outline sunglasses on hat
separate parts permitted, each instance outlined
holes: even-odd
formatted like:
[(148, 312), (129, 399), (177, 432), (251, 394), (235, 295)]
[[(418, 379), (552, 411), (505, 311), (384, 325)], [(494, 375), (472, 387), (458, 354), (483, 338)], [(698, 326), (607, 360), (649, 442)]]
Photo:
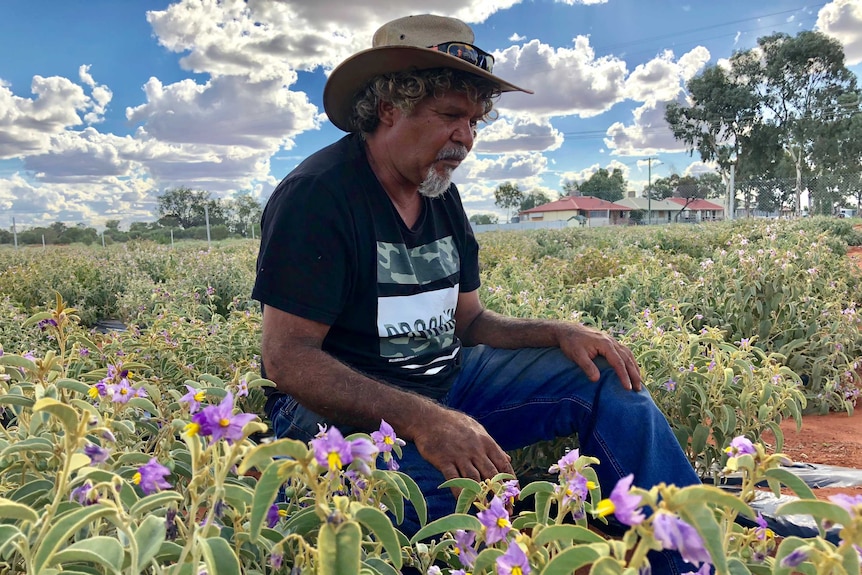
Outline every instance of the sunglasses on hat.
[(490, 54), (471, 44), (460, 42), (446, 42), (428, 47), (431, 49), (436, 50), (458, 58), (474, 65), (490, 73), (492, 72), (494, 63), (494, 57)]

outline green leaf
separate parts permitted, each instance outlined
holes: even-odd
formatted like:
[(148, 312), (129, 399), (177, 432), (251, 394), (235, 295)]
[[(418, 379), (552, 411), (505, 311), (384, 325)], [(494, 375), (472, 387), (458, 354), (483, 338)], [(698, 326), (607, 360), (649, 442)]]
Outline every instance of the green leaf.
[(383, 545), (391, 561), (396, 569), (400, 569), (402, 564), (402, 556), (398, 538), (394, 528), (388, 517), (381, 510), (371, 507), (364, 507), (355, 512), (355, 517), (358, 522), (373, 532), (376, 537)]
[(7, 457), (18, 452), (41, 453), (49, 456), (53, 454), (55, 447), (54, 443), (43, 437), (31, 437), (8, 446), (0, 453), (0, 457)]
[(437, 487), (440, 489), (451, 488), (458, 488), (466, 490), (471, 490), (478, 494), (482, 489), (479, 483), (472, 479), (466, 478), (455, 478), (446, 481)]
[(494, 548), (486, 548), (478, 554), (473, 566), (472, 573), (496, 573), (494, 566), (497, 558), (501, 557), (504, 553), (502, 550)]
[(603, 537), (584, 527), (577, 525), (554, 525), (543, 528), (534, 538), (534, 543), (539, 547), (551, 542), (564, 542), (568, 544), (574, 542), (601, 543), (605, 541)]
[(29, 371), (35, 371), (38, 369), (36, 365), (33, 361), (18, 355), (12, 354), (5, 354), (0, 357), (0, 365), (6, 365), (14, 367), (19, 367)]
[(138, 550), (137, 564), (139, 569), (143, 570), (156, 554), (165, 540), (166, 532), (166, 524), (164, 518), (153, 515), (148, 515), (140, 524), (135, 531), (134, 535)]
[(225, 386), (225, 382), (220, 378), (214, 375), (205, 373), (199, 375), (198, 378), (209, 384), (214, 386), (219, 389), (223, 390)]
[(775, 562), (774, 575), (789, 575), (801, 570), (800, 566), (796, 568), (788, 567), (782, 567), (781, 562), (785, 557), (800, 547), (807, 546), (808, 542), (796, 536), (792, 536), (784, 539), (779, 546), (775, 554)]
[(276, 387), (276, 384), (272, 380), (262, 378), (258, 378), (248, 382), (248, 389), (263, 387)]
[(63, 378), (54, 383), (58, 388), (71, 390), (81, 394), (87, 397), (90, 387), (88, 384), (73, 379)]
[(711, 485), (694, 485), (685, 487), (674, 495), (669, 503), (672, 509), (677, 510), (690, 506), (702, 505), (708, 503), (712, 503), (718, 508), (727, 508), (732, 509), (741, 514), (751, 517), (755, 515), (750, 507), (736, 495), (725, 491)]
[(153, 402), (146, 398), (142, 397), (135, 397), (128, 400), (127, 405), (133, 407), (141, 409), (151, 414), (159, 416), (161, 415), (160, 411)]
[(51, 559), (58, 549), (76, 532), (88, 523), (107, 516), (116, 514), (116, 509), (98, 504), (78, 509), (54, 519), (54, 523), (33, 555), (32, 564), (35, 573), (43, 573), (46, 567), (51, 564)]
[(15, 405), (28, 408), (32, 408), (35, 402), (33, 399), (25, 396), (13, 394), (8, 394), (4, 395), (0, 395), (0, 404)]
[(294, 462), (284, 461), (274, 465), (270, 465), (263, 471), (255, 489), (251, 511), (250, 537), (252, 541), (256, 541), (260, 534), (260, 530), (264, 526), (267, 513), (274, 502), (280, 487), (285, 481)]
[(16, 539), (25, 537), (18, 527), (11, 525), (0, 525), (0, 557), (2, 555), (8, 545), (14, 542)]
[(700, 454), (704, 452), (705, 446), (710, 433), (710, 429), (701, 423), (698, 423), (692, 436), (692, 452), (695, 454)]
[(54, 482), (47, 479), (35, 479), (8, 493), (8, 499), (35, 508), (38, 501), (42, 498), (46, 498), (50, 492), (54, 489)]
[(0, 498), (0, 518), (18, 520), (32, 523), (36, 523), (39, 519), (39, 515), (32, 509), (28, 506), (5, 498)]
[(775, 512), (780, 515), (810, 515), (818, 519), (827, 519), (833, 523), (848, 526), (852, 524), (852, 519), (848, 511), (836, 504), (827, 501), (802, 499), (781, 505)]
[(596, 561), (590, 571), (590, 575), (622, 575), (624, 572), (621, 562), (611, 557), (602, 557)]
[(73, 408), (54, 399), (46, 397), (41, 398), (33, 407), (33, 413), (46, 412), (59, 419), (67, 435), (71, 441), (77, 440), (77, 433), (79, 422), (79, 414)]
[(380, 575), (400, 575), (401, 572), (396, 570), (390, 565), (378, 557), (368, 556), (363, 561), (363, 565), (368, 567), (376, 573)]
[(608, 556), (610, 550), (606, 542), (601, 544), (579, 545), (565, 550), (558, 554), (549, 561), (541, 575), (570, 575), (583, 566), (591, 564), (604, 557)]
[(183, 496), (175, 491), (168, 490), (148, 495), (139, 500), (129, 508), (129, 513), (132, 517), (137, 518), (146, 514), (152, 510), (166, 507), (170, 502), (175, 501), (179, 502), (184, 500)]
[(360, 573), (361, 557), (361, 530), (358, 524), (352, 521), (347, 521), (336, 526), (330, 523), (322, 524), (318, 539), (318, 574), (323, 575), (339, 575), (356, 574)]
[(556, 486), (552, 483), (547, 481), (533, 481), (524, 487), (519, 494), (519, 499), (523, 500), (529, 496), (540, 492), (554, 494)]
[(778, 480), (782, 484), (791, 489), (795, 494), (803, 499), (816, 499), (815, 495), (809, 486), (801, 479), (796, 475), (786, 469), (778, 468), (766, 470), (765, 477)]
[(122, 568), (125, 553), (123, 547), (117, 539), (112, 537), (96, 536), (76, 542), (56, 553), (53, 557), (51, 565), (63, 566), (70, 563), (86, 562), (101, 565), (113, 573), (119, 573)]
[(207, 569), (208, 575), (241, 575), (239, 559), (226, 539), (219, 537), (210, 537), (199, 541), (200, 546)]
[(248, 452), (241, 463), (238, 468), (238, 474), (243, 475), (253, 468), (257, 468), (262, 471), (280, 458), (291, 458), (297, 460), (303, 460), (308, 457), (309, 453), (308, 447), (303, 443), (297, 440), (289, 439), (279, 439), (270, 443), (262, 444), (258, 445)]
[(183, 547), (172, 541), (164, 540), (160, 546), (159, 549), (154, 558), (160, 563), (174, 563), (178, 561), (182, 553)]
[(315, 508), (311, 506), (290, 515), (285, 524), (285, 533), (293, 533), (305, 536), (316, 528), (321, 524), (321, 520), (315, 512)]
[(436, 535), (461, 529), (469, 531), (477, 531), (481, 530), (482, 526), (481, 522), (475, 516), (464, 514), (451, 514), (431, 522), (417, 532), (410, 540), (411, 544), (418, 542)]
[(408, 494), (408, 499), (413, 505), (417, 513), (420, 524), (424, 526), (427, 522), (427, 505), (423, 494), (414, 479), (402, 472), (398, 471), (396, 472), (391, 472), (401, 479), (406, 487)]

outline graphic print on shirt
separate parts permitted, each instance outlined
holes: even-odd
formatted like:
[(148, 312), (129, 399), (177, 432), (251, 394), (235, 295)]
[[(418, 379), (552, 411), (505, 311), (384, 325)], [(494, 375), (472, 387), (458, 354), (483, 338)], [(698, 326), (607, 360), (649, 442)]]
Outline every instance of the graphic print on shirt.
[[(415, 375), (433, 375), (446, 367), (449, 360), (457, 355), (459, 347), (454, 345), (455, 311), (459, 291), (457, 282), (440, 288), (439, 281), (457, 276), (460, 266), (460, 256), (451, 236), (410, 249), (403, 244), (378, 242), (378, 287), (377, 326), (380, 339), (380, 355)], [(403, 286), (410, 295), (397, 295), (397, 286)]]

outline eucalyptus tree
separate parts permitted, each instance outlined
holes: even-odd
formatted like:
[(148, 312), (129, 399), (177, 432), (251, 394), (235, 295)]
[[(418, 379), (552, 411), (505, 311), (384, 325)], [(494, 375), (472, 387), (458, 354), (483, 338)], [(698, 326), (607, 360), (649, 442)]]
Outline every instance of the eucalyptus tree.
[[(781, 32), (758, 39), (758, 48), (732, 55), (731, 66), (739, 77), (747, 79), (760, 102), (763, 122), (776, 128), (781, 146), (793, 161), (796, 179), (794, 209), (798, 215), (801, 210), (801, 196), (803, 189), (803, 175), (806, 167), (815, 168), (817, 161), (824, 159), (815, 157), (816, 143), (822, 135), (840, 129), (840, 125), (855, 112), (848, 104), (848, 94), (856, 94), (856, 77), (846, 66), (843, 49), (839, 42), (822, 33), (814, 31), (802, 31), (795, 38)], [(809, 193), (809, 208), (813, 205), (814, 197)]]
[(578, 188), (581, 195), (594, 197), (613, 202), (623, 199), (627, 188), (627, 183), (621, 169), (615, 167), (610, 173), (607, 169), (601, 168), (594, 173), (584, 182), (580, 184)]
[(507, 223), (509, 220), (510, 209), (519, 207), (524, 197), (523, 193), (520, 189), (517, 184), (513, 184), (509, 182), (505, 182), (497, 187), (494, 193), (495, 200), (495, 204), (499, 207), (507, 210)]

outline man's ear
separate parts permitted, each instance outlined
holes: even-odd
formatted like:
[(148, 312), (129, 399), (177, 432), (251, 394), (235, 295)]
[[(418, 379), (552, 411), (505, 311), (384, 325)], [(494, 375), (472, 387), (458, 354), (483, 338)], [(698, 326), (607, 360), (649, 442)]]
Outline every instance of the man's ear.
[(381, 101), (378, 105), (378, 115), (380, 123), (391, 127), (394, 123), (398, 110), (391, 102), (385, 101)]

